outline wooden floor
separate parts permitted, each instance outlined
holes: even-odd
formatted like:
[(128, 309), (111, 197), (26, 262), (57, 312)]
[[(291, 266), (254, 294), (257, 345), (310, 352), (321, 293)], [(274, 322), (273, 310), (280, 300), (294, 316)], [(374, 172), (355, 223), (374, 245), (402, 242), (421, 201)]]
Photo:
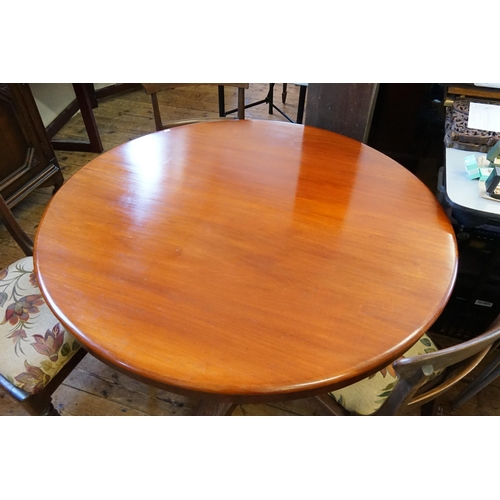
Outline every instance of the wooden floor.
[[(54, 404), (62, 415), (191, 415), (199, 401), (156, 389), (115, 371), (88, 355), (54, 394)], [(105, 151), (130, 140), (155, 131), (150, 99), (141, 89), (101, 100), (94, 111)], [(217, 88), (210, 86), (191, 86), (167, 91), (160, 95), (160, 105), (165, 119), (218, 118)], [(442, 415), (500, 415), (500, 380), (491, 385), (457, 411), (451, 409), (449, 402), (465, 387), (465, 383), (460, 384), (442, 399)], [(282, 403), (238, 406), (232, 415), (267, 415), (271, 416), (320, 415), (325, 414), (312, 398)], [(51, 196), (51, 189), (39, 189), (12, 209), (29, 236), (34, 236), (39, 220)], [(57, 151), (56, 154), (66, 180), (97, 155), (92, 153)], [(3, 227), (0, 225), (0, 269), (21, 257), (22, 253)], [(281, 84), (276, 84), (275, 103), (294, 119), (297, 113), (298, 87), (289, 83), (286, 104), (281, 103)], [(85, 140), (86, 134), (81, 116), (77, 113), (55, 138)], [(263, 104), (247, 109), (246, 117), (252, 119), (268, 119), (286, 121), (279, 113), (269, 114), (267, 105)], [(22, 415), (26, 414), (16, 403), (2, 393), (0, 397), (0, 415)], [(252, 84), (246, 94), (247, 103), (263, 99), (268, 92), (268, 84)], [(236, 89), (226, 88), (226, 109), (236, 108)]]

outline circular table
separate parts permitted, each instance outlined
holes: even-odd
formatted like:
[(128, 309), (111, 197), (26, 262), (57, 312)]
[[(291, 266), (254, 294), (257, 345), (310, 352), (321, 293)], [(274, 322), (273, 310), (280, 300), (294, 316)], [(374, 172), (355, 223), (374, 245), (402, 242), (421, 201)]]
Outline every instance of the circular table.
[(194, 124), (154, 133), (129, 142), (99, 156), (70, 179), (52, 199), (38, 229), (35, 244), (35, 264), (41, 290), (53, 312), (67, 328), (92, 354), (110, 365), (152, 385), (202, 399), (214, 412), (229, 404), (302, 398), (340, 388), (370, 375), (400, 357), (436, 319), (448, 300), (456, 276), (457, 252), (452, 227), (434, 196), (415, 176), (390, 158), (356, 141), (325, 130), (283, 122), (242, 120)]

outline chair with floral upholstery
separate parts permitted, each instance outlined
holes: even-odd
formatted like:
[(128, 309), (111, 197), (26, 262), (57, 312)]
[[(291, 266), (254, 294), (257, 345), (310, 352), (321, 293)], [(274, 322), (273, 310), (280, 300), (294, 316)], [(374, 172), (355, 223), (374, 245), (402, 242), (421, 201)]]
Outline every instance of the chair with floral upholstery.
[(4, 199), (0, 196), (0, 214), (7, 229), (27, 256), (10, 265), (0, 273), (0, 387), (20, 403), (32, 415), (59, 415), (52, 403), (51, 397), (53, 393), (71, 371), (87, 353), (64, 328), (45, 303), (37, 284), (33, 263), (33, 245), (31, 240), (21, 227), (8, 207)]
[(469, 341), (444, 349), (440, 350), (426, 334), (399, 359), (390, 366), (365, 379), (346, 387), (318, 397), (319, 401), (335, 415), (399, 415), (412, 406), (419, 409), (422, 415), (436, 415), (438, 397), (454, 385), (474, 369), (486, 355), (500, 340), (500, 315), (485, 333)]

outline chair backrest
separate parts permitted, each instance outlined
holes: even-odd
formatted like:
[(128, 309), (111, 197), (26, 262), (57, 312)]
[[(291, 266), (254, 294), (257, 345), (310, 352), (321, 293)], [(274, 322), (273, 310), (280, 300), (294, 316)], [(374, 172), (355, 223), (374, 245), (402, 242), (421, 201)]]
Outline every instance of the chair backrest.
[[(165, 90), (172, 89), (183, 86), (198, 85), (218, 85), (219, 107), (219, 116), (223, 119), (226, 115), (237, 111), (238, 119), (245, 119), (245, 89), (249, 88), (249, 83), (218, 83), (214, 84), (172, 83), (141, 83), (146, 92), (151, 98), (156, 130), (158, 131), (177, 126), (201, 121), (201, 119), (180, 120), (164, 124), (161, 117), (160, 109), (157, 94)], [(238, 104), (237, 109), (227, 112), (225, 111), (224, 90), (224, 86), (235, 87), (238, 89)]]
[[(407, 406), (424, 404), (433, 400), (449, 389), (474, 369), (486, 355), (500, 340), (500, 317), (499, 315), (486, 332), (475, 338), (457, 345), (431, 353), (413, 357), (400, 359), (393, 363), (393, 367), (400, 378), (391, 394), (378, 413), (380, 415), (393, 415), (398, 413)], [(435, 377), (436, 373), (444, 371), (441, 376)]]
[(367, 143), (376, 102), (379, 85), (367, 83), (351, 84), (319, 83), (309, 83), (307, 94), (307, 109), (305, 124), (315, 127), (326, 129), (352, 138), (361, 142)]
[(17, 220), (12, 213), (3, 197), (0, 194), (0, 216), (9, 233), (27, 256), (33, 256), (33, 241), (22, 228)]

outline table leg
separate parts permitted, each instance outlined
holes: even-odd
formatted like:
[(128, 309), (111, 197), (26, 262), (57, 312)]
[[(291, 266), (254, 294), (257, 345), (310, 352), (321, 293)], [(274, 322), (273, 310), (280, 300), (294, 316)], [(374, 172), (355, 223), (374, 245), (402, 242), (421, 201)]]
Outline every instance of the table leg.
[(208, 400), (202, 400), (199, 404), (195, 414), (197, 416), (230, 416), (234, 409), (238, 405), (231, 403), (220, 402)]

